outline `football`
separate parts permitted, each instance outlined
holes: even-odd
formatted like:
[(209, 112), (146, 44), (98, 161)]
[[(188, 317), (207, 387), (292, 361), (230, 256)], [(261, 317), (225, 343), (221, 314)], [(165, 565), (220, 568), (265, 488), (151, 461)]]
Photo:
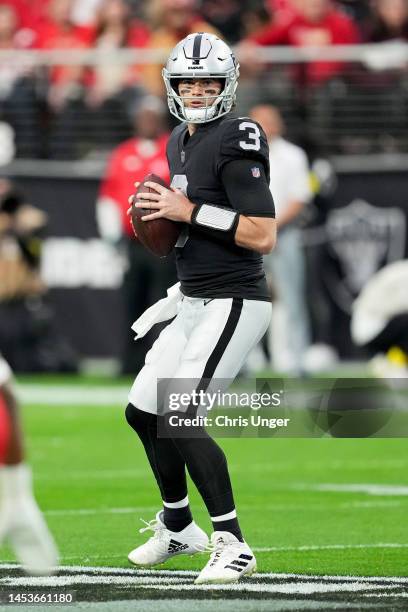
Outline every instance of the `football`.
[[(147, 249), (155, 255), (160, 257), (164, 257), (170, 254), (176, 243), (182, 228), (182, 223), (173, 221), (165, 218), (160, 218), (147, 221), (142, 221), (142, 217), (153, 212), (155, 208), (136, 208), (133, 203), (131, 211), (131, 217), (133, 226), (138, 239)], [(145, 183), (150, 181), (158, 183), (169, 190), (171, 188), (165, 181), (155, 174), (148, 174), (140, 184), (136, 192), (134, 201), (136, 201), (136, 193), (156, 193), (153, 189), (146, 187)]]

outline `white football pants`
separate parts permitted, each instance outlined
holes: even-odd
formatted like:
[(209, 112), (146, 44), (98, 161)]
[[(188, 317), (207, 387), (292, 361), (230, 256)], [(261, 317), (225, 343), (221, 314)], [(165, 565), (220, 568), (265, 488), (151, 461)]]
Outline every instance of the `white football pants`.
[(179, 304), (177, 316), (161, 333), (146, 356), (144, 366), (136, 378), (129, 395), (129, 402), (139, 409), (154, 414), (158, 414), (157, 395), (157, 379), (225, 379), (226, 383), (223, 389), (217, 384), (217, 390), (224, 391), (239, 372), (249, 352), (259, 341), (269, 327), (272, 306), (269, 302), (236, 298), (214, 299), (191, 298), (185, 295)]

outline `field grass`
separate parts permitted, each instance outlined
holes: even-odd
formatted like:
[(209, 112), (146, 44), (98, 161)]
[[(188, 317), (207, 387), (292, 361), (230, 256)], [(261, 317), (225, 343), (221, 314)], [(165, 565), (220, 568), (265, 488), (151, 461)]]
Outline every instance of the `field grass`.
[[(408, 576), (408, 533), (406, 527), (408, 512), (408, 470), (407, 441), (403, 439), (275, 439), (219, 440), (228, 457), (241, 524), (247, 541), (255, 548), (259, 571), (370, 576)], [(160, 507), (160, 498), (140, 443), (124, 421), (123, 406), (60, 405), (34, 405), (27, 403), (23, 409), (29, 455), (34, 470), (36, 494), (58, 543), (63, 565), (128, 567), (127, 553), (146, 539), (146, 534), (139, 534), (140, 518), (151, 519)], [(189, 492), (192, 509), (197, 522), (210, 533), (210, 523), (202, 501), (191, 484)], [(201, 555), (193, 557), (178, 556), (166, 564), (166, 569), (200, 569), (207, 559)], [(371, 485), (385, 485), (378, 489), (367, 487), (350, 492), (348, 485)], [(9, 551), (2, 549), (0, 554), (2, 563), (14, 559)], [(319, 489), (320, 485), (332, 485), (331, 490)]]

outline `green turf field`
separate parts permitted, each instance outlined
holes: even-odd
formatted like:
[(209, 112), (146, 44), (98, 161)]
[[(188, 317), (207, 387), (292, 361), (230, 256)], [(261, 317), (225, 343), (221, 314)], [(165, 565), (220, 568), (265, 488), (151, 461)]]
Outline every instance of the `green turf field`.
[[(310, 439), (226, 439), (220, 441), (228, 457), (239, 514), (246, 539), (256, 551), (259, 571), (372, 576), (408, 576), (408, 535), (406, 524), (408, 513), (408, 470), (407, 441), (395, 439)], [(151, 520), (160, 506), (160, 499), (140, 443), (124, 421), (123, 406), (43, 405), (25, 403), (24, 414), (30, 459), (34, 469), (37, 496), (58, 543), (63, 565), (128, 567), (127, 552), (145, 540), (146, 535), (137, 532), (143, 525), (139, 519)], [(203, 503), (191, 484), (190, 499), (195, 520), (210, 532), (210, 524)], [(207, 558), (198, 555), (194, 557), (176, 557), (165, 568), (198, 570)], [(4, 548), (0, 554), (3, 563), (13, 558)]]
[[(43, 377), (25, 377), (19, 387), (30, 459), (34, 469), (36, 494), (61, 551), (61, 565), (55, 577), (24, 577), (8, 548), (0, 548), (0, 612), (7, 611), (10, 594), (28, 596), (74, 594), (75, 602), (69, 609), (79, 612), (189, 612), (197, 606), (204, 612), (220, 608), (227, 612), (280, 612), (284, 610), (407, 610), (408, 593), (408, 468), (407, 443), (406, 439), (281, 439), (273, 438), (219, 439), (228, 457), (242, 529), (258, 560), (258, 572), (234, 585), (194, 585), (194, 577), (207, 561), (208, 555), (179, 556), (156, 569), (137, 569), (127, 563), (128, 551), (145, 541), (148, 534), (140, 534), (141, 519), (151, 520), (162, 504), (139, 440), (126, 423), (123, 415), (130, 380), (105, 381), (97, 377)], [(195, 520), (210, 533), (211, 526), (202, 502), (192, 484), (189, 493)], [(55, 612), (66, 612), (67, 606), (53, 605)], [(20, 612), (31, 612), (32, 608), (19, 604)], [(38, 612), (49, 611), (49, 607), (35, 606)]]

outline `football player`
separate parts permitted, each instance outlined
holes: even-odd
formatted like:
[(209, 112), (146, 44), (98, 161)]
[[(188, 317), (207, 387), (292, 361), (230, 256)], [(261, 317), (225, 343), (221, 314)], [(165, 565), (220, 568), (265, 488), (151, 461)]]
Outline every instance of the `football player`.
[(376, 355), (370, 362), (370, 368), (377, 377), (384, 378), (408, 378), (408, 260), (402, 260), (388, 264), (375, 273), (366, 284), (353, 304), (351, 323), (351, 335), (355, 344), (365, 348)]
[(33, 575), (47, 575), (53, 572), (57, 566), (58, 554), (55, 544), (35, 500), (32, 489), (32, 479), (31, 472), (25, 461), (23, 442), (17, 403), (11, 384), (11, 370), (7, 363), (0, 355), (0, 545), (4, 542), (10, 544), (26, 572)]
[[(192, 554), (207, 547), (208, 537), (192, 519), (187, 491), (186, 475), (188, 471), (208, 510), (214, 530), (209, 547), (212, 553), (208, 562), (196, 579), (196, 583), (233, 583), (256, 570), (255, 557), (242, 534), (237, 515), (225, 453), (205, 430), (169, 427), (157, 391), (157, 379), (186, 379), (199, 381), (198, 388), (224, 390), (240, 371), (248, 353), (266, 332), (271, 318), (271, 305), (263, 268), (262, 255), (271, 252), (276, 236), (274, 204), (269, 188), (269, 160), (267, 140), (261, 126), (250, 118), (232, 116), (239, 73), (239, 67), (229, 47), (214, 34), (196, 33), (188, 36), (174, 48), (163, 71), (169, 109), (182, 123), (174, 129), (168, 144), (167, 153), (172, 181), (170, 190), (155, 183), (145, 183), (155, 191), (136, 195), (135, 206), (155, 210), (143, 217), (146, 222), (163, 217), (185, 224), (175, 248), (177, 273), (180, 283), (180, 296), (177, 315), (163, 331), (149, 352), (130, 392), (126, 415), (128, 422), (141, 439), (161, 493), (163, 508), (145, 529), (152, 529), (155, 535), (129, 554), (130, 561), (138, 566), (159, 564), (178, 554)], [(158, 426), (168, 432), (168, 436), (157, 436)]]

